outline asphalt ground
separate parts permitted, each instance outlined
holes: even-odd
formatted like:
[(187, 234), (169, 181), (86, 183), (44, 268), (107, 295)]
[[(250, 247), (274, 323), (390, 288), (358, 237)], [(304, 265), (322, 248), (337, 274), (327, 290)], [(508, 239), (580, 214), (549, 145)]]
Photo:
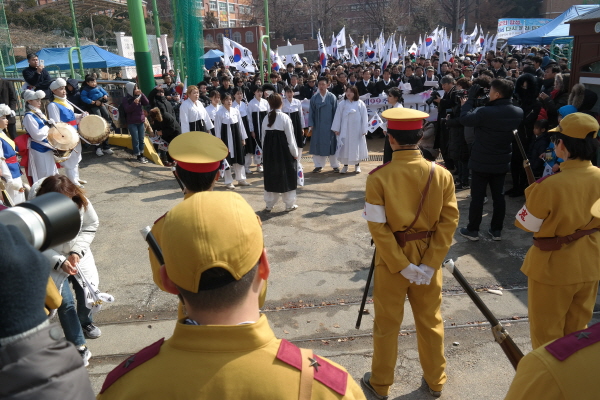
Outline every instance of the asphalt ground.
[[(379, 165), (380, 161), (361, 162), (363, 173), (335, 174), (328, 166), (319, 175), (310, 172), (314, 167), (309, 159), (302, 159), (306, 175), (305, 186), (298, 189), (298, 210), (286, 214), (280, 201), (271, 213), (264, 213), (262, 173), (248, 175), (249, 186), (236, 189), (261, 217), (271, 273), (265, 311), (276, 334), (344, 365), (356, 380), (369, 370), (372, 353), (372, 302), (370, 297), (360, 331), (354, 327), (373, 251), (366, 222), (361, 215), (364, 203), (364, 190), (367, 173)], [(100, 227), (92, 246), (101, 279), (100, 290), (114, 295), (115, 303), (106, 306), (95, 318), (103, 333), (100, 339), (87, 341), (93, 356), (88, 370), (95, 390), (99, 391), (106, 374), (128, 356), (161, 338), (170, 336), (177, 316), (177, 298), (156, 288), (151, 278), (147, 246), (139, 231), (154, 221), (183, 199), (182, 194), (169, 168), (136, 162), (126, 149), (115, 148), (112, 156), (97, 157), (90, 148), (84, 151), (80, 174), (88, 183), (85, 189), (100, 218)], [(471, 242), (456, 234), (448, 255), (501, 321), (524, 352), (531, 351), (527, 315), (527, 279), (519, 270), (531, 240), (531, 235), (515, 227), (512, 220), (525, 198), (507, 198), (507, 213), (502, 241), (493, 241), (487, 234), (492, 208), (491, 199), (485, 206), (479, 242)], [(444, 389), (443, 399), (502, 399), (515, 372), (496, 343), (484, 318), (450, 274), (444, 273), (442, 311), (446, 329), (446, 349), (448, 381)], [(396, 380), (389, 398), (404, 399), (430, 398), (421, 385), (422, 372), (418, 360), (412, 313), (407, 301), (403, 329), (400, 336)], [(467, 225), (469, 190), (456, 192), (461, 213), (459, 227)], [(383, 139), (367, 141), (373, 158), (382, 155)], [(226, 190), (221, 180), (214, 190)]]

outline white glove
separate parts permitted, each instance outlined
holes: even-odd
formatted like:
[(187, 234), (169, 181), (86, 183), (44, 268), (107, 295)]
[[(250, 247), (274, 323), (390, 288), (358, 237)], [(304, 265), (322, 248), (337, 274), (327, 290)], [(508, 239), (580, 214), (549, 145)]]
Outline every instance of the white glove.
[(49, 118), (48, 121), (50, 125), (54, 125), (56, 122), (51, 118)]
[(11, 117), (15, 117), (16, 115), (14, 110), (11, 110), (10, 115)]
[(425, 272), (420, 268), (414, 264), (410, 263), (407, 267), (400, 272), (405, 278), (409, 280), (410, 283), (414, 283), (420, 285), (423, 280), (427, 281), (427, 276)]
[(18, 179), (14, 179), (10, 181), (10, 189), (14, 191), (16, 191), (20, 190), (23, 186), (21, 179), (20, 178)]
[(434, 273), (435, 273), (435, 269), (424, 264), (422, 264), (418, 267), (425, 273), (427, 277), (426, 279), (421, 281), (421, 284), (428, 285), (429, 285)]

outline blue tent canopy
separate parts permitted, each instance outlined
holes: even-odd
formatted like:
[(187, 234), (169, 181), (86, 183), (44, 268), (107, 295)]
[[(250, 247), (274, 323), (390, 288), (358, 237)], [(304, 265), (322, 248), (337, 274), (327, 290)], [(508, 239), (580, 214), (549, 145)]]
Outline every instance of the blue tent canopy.
[(508, 45), (549, 45), (553, 40), (557, 38), (570, 36), (569, 33), (570, 26), (568, 21), (593, 10), (597, 9), (600, 5), (577, 5), (571, 7), (558, 17), (537, 29), (508, 39)]
[[(85, 68), (107, 68), (116, 67), (135, 66), (135, 61), (128, 58), (117, 55), (107, 51), (97, 46), (91, 45), (81, 47), (82, 60)], [(50, 70), (55, 69), (66, 70), (70, 69), (69, 59), (68, 55), (70, 48), (44, 48), (37, 52), (38, 58), (44, 61), (45, 67)], [(79, 60), (76, 50), (72, 55), (75, 70), (79, 68)], [(16, 64), (16, 69), (21, 70), (28, 67), (27, 59)], [(14, 71), (15, 64), (6, 68), (7, 71)]]
[(203, 58), (205, 62), (205, 68), (209, 69), (213, 67), (216, 63), (220, 62), (221, 57), (225, 54), (224, 53), (218, 50), (210, 50), (210, 51), (204, 54), (201, 58)]

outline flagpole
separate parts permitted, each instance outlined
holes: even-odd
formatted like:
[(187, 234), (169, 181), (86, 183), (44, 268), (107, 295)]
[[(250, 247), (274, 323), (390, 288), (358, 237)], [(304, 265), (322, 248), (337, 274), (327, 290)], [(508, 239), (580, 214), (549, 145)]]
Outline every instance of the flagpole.
[[(264, 52), (262, 44), (265, 39), (267, 44), (267, 50), (270, 51), (270, 38), (269, 23), (269, 19), (268, 0), (264, 0), (264, 4), (265, 16), (264, 18), (266, 34), (261, 36), (259, 42), (259, 62), (260, 64), (259, 69), (261, 81), (263, 84), (265, 80), (264, 73)], [(270, 59), (270, 53), (269, 56)]]

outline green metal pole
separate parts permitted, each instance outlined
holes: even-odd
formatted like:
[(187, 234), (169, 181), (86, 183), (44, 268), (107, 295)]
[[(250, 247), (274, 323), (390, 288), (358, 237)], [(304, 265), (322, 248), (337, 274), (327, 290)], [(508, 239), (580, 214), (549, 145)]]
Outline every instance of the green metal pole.
[(156, 0), (152, 0), (153, 14), (155, 29), (156, 40), (157, 50), (159, 57), (161, 56), (159, 43), (160, 45), (160, 37), (161, 35), (159, 21), (159, 17), (157, 5), (157, 1)]
[(127, 1), (134, 48), (134, 56), (136, 63), (137, 76), (140, 89), (147, 95), (155, 86), (153, 72), (151, 55), (149, 51), (142, 4), (142, 0), (129, 0)]
[[(76, 19), (74, 6), (73, 4), (73, 0), (69, 0), (70, 11), (72, 20), (73, 32), (75, 40), (75, 46), (78, 50), (79, 63), (80, 69), (81, 78), (85, 77), (85, 73), (82, 59), (81, 54), (79, 50), (80, 46), (80, 42), (79, 39)], [(72, 74), (74, 74), (74, 69), (72, 69)], [(72, 77), (75, 78), (75, 76)]]

